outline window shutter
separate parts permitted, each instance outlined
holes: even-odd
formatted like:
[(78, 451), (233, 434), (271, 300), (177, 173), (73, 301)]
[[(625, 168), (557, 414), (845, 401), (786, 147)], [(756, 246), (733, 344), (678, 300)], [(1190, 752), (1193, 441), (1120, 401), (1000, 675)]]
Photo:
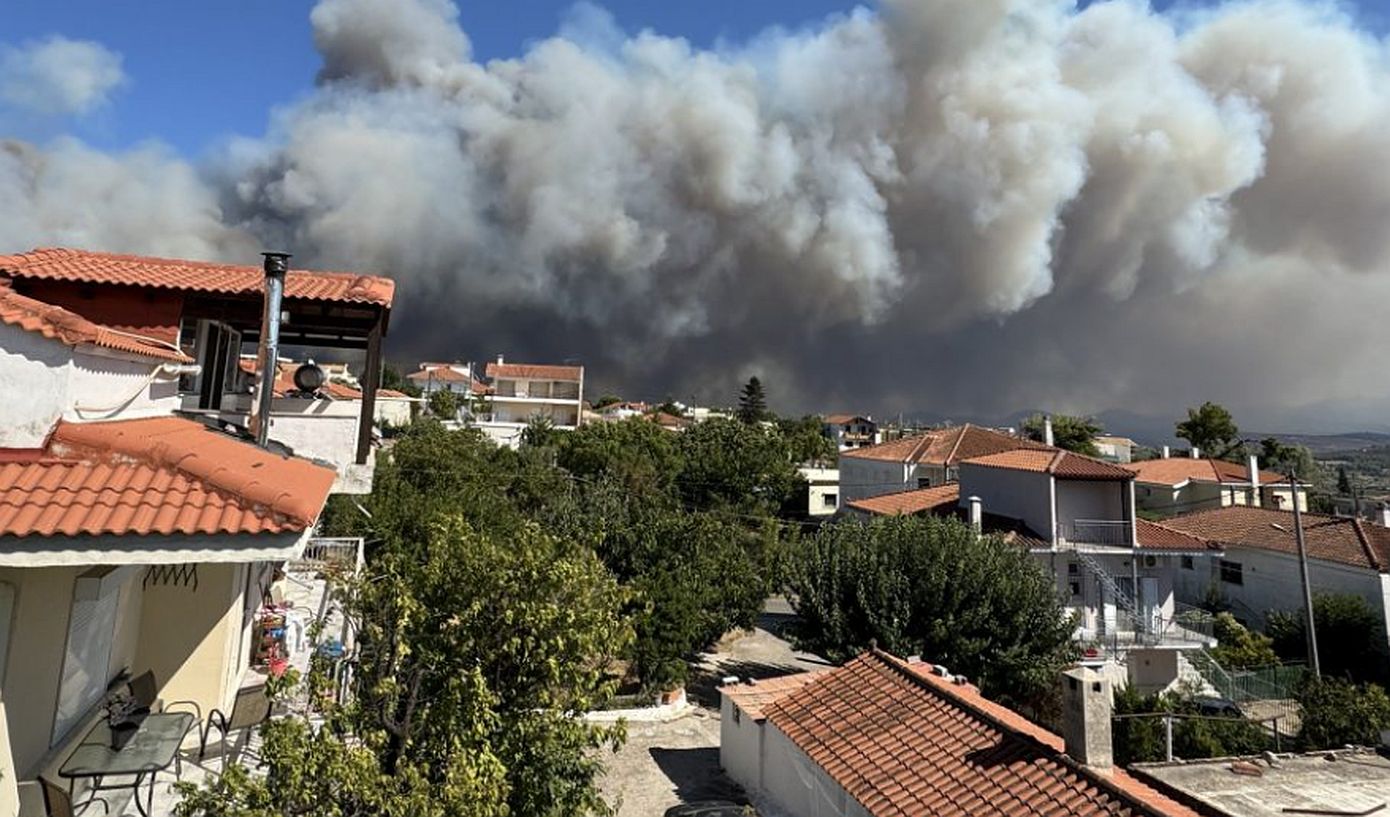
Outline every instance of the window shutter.
[(118, 586), (94, 598), (80, 598), (83, 594), (79, 592), (73, 602), (53, 733), (53, 744), (60, 742), (77, 723), (104, 695), (109, 681), (108, 672), (119, 594)]

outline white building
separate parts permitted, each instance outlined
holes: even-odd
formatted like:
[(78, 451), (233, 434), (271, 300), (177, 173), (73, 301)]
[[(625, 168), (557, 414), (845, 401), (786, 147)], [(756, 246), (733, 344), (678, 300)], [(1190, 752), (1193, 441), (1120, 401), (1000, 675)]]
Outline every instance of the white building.
[(935, 486), (957, 481), (958, 476), (956, 466), (963, 459), (1022, 448), (1041, 448), (1045, 446), (1003, 432), (970, 424), (935, 430), (885, 443), (840, 451), (841, 503), (879, 495)]
[(1094, 442), (1100, 457), (1114, 462), (1125, 463), (1131, 462), (1136, 443), (1131, 438), (1109, 435), (1102, 435), (1095, 438)]
[(825, 417), (823, 423), (823, 433), (834, 442), (838, 450), (842, 451), (879, 444), (882, 440), (877, 424), (870, 417), (850, 414), (832, 414)]
[(802, 466), (797, 469), (807, 483), (807, 515), (813, 518), (833, 516), (839, 509), (839, 469), (810, 466)]
[[(1162, 458), (1125, 464), (1135, 474), (1137, 487), (1136, 500), (1140, 509), (1163, 515), (1168, 515), (1233, 506), (1249, 506), (1291, 510), (1294, 490), (1285, 476), (1259, 468), (1257, 458), (1251, 455), (1244, 464), (1208, 458), (1186, 457), (1169, 457), (1167, 447)], [(1300, 510), (1307, 510), (1307, 484), (1301, 482), (1298, 494)]]
[(451, 363), (421, 362), (417, 371), (406, 375), (406, 379), (419, 388), (426, 398), (437, 391), (452, 391), (465, 402), (469, 399), (484, 392), (485, 386), (473, 375), (471, 365), (464, 363)]
[(496, 361), (487, 363), (486, 374), (488, 382), (484, 411), (476, 416), (473, 424), (499, 443), (512, 446), (518, 445), (523, 431), (535, 419), (546, 419), (558, 430), (573, 430), (579, 426), (582, 417), (584, 371), (582, 366), (507, 363), (500, 354)]

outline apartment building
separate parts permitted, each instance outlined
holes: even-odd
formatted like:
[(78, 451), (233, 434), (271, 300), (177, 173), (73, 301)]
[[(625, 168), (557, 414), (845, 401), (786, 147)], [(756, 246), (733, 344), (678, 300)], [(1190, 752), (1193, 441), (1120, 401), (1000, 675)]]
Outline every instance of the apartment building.
[(584, 370), (582, 366), (517, 363), (509, 363), (500, 354), (495, 361), (490, 361), (485, 368), (487, 386), (484, 409), (474, 417), (473, 424), (502, 445), (519, 446), (522, 431), (534, 420), (545, 419), (559, 430), (574, 430), (582, 422)]

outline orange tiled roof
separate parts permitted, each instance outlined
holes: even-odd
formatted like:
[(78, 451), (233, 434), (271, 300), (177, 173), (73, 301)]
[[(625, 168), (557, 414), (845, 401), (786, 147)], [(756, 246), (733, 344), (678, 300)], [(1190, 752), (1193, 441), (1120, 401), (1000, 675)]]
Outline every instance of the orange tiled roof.
[(912, 514), (930, 511), (942, 506), (953, 506), (958, 503), (960, 494), (959, 483), (949, 483), (943, 485), (932, 487), (886, 494), (855, 500), (845, 503), (845, 507), (876, 515), (889, 515)]
[(468, 374), (459, 372), (447, 365), (436, 366), (432, 365), (419, 371), (408, 374), (407, 379), (420, 382), (428, 382), (432, 380), (443, 382), (466, 382), (470, 379)]
[(53, 339), (70, 346), (90, 345), (143, 357), (187, 363), (191, 358), (171, 347), (160, 342), (113, 329), (93, 322), (65, 309), (19, 294), (0, 281), (0, 322)]
[[(1231, 506), (1217, 509), (1186, 514), (1165, 519), (1162, 525), (1229, 548), (1235, 546), (1293, 554), (1298, 554), (1293, 512), (1245, 506)], [(1302, 515), (1308, 557), (1383, 572), (1390, 572), (1390, 529), (1352, 518), (1306, 513)]]
[(501, 363), (493, 361), (487, 363), (485, 373), (488, 378), (515, 378), (577, 381), (582, 380), (583, 366), (577, 366)]
[(325, 503), (336, 472), (301, 459), (276, 455), (187, 419), (163, 418), (86, 423), (58, 423), (42, 456), (0, 459), (0, 536), (198, 534), (248, 534), (304, 531), (313, 524)]
[(1105, 776), (1083, 767), (1065, 755), (1062, 739), (983, 696), (973, 687), (936, 677), (928, 664), (909, 663), (876, 649), (813, 679), (762, 708), (768, 722), (780, 730), (874, 817), (901, 817), (994, 814), (1027, 815), (1163, 815), (1195, 817), (1195, 813), (1118, 769)]
[(729, 699), (743, 714), (756, 720), (762, 720), (765, 716), (762, 709), (794, 691), (829, 670), (814, 670), (807, 672), (730, 684), (718, 687), (722, 696)]
[[(1249, 484), (1248, 467), (1243, 464), (1205, 458), (1174, 457), (1129, 463), (1122, 466), (1135, 473), (1137, 482), (1175, 486), (1191, 481), (1215, 483), (1230, 483)], [(1272, 471), (1260, 470), (1261, 485), (1279, 482), (1287, 483), (1288, 477)]]
[(1135, 478), (1133, 473), (1117, 465), (1098, 459), (1059, 449), (1013, 450), (965, 460), (970, 465), (1046, 473), (1062, 478), (1077, 479), (1127, 480)]
[(1219, 550), (1219, 546), (1199, 537), (1169, 527), (1163, 524), (1139, 518), (1136, 522), (1138, 546), (1145, 549), (1196, 552)]
[[(231, 294), (258, 294), (264, 291), (264, 273), (262, 267), (105, 253), (62, 248), (44, 248), (17, 255), (0, 255), (0, 273), (11, 277), (93, 283), (127, 285), (196, 292)], [(373, 304), (390, 308), (394, 295), (394, 281), (388, 278), (350, 273), (290, 270), (286, 279), (284, 296), (289, 299)]]
[(1048, 449), (1043, 444), (968, 423), (963, 425), (930, 431), (923, 434), (841, 452), (842, 457), (888, 461), (922, 463), (950, 467), (962, 460), (1017, 449)]
[(407, 398), (410, 396), (400, 391), (390, 389), (382, 388), (377, 391), (377, 397), (394, 398)]
[(830, 414), (825, 416), (824, 423), (832, 425), (846, 425), (860, 421), (872, 423), (873, 421), (862, 415), (850, 414)]

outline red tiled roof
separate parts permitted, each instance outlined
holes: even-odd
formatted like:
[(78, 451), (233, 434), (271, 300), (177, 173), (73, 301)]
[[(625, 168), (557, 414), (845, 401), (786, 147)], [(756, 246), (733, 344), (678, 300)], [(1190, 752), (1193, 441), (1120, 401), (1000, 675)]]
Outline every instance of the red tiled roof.
[(761, 720), (765, 717), (763, 708), (769, 705), (828, 671), (829, 670), (814, 670), (796, 674), (729, 684), (719, 687), (720, 694), (731, 701), (743, 714), (756, 720)]
[(1191, 552), (1198, 552), (1221, 549), (1216, 545), (1199, 537), (1171, 528), (1163, 524), (1139, 518), (1136, 522), (1138, 546), (1145, 549)]
[(485, 373), (488, 378), (515, 378), (578, 381), (583, 378), (583, 366), (577, 366), (501, 363), (493, 361), (487, 363)]
[[(136, 286), (198, 292), (229, 294), (258, 294), (264, 291), (264, 273), (261, 267), (94, 252), (62, 248), (44, 248), (17, 255), (0, 256), (0, 273), (10, 277)], [(286, 279), (284, 295), (287, 299), (372, 304), (391, 307), (395, 282), (388, 278), (349, 273), (290, 270)]]
[[(1222, 460), (1173, 457), (1125, 464), (1123, 467), (1133, 472), (1138, 482), (1174, 486), (1190, 481), (1216, 483), (1228, 483), (1249, 484), (1248, 466)], [(1280, 482), (1287, 483), (1288, 477), (1271, 471), (1260, 470), (1260, 481), (1262, 485)]]
[(1124, 468), (1102, 460), (1059, 449), (1033, 449), (1008, 451), (965, 460), (966, 464), (1051, 474), (1060, 478), (1077, 479), (1121, 480), (1133, 479), (1134, 475)]
[(189, 420), (167, 417), (136, 420), (57, 424), (42, 458), (0, 459), (0, 536), (199, 534), (247, 534), (303, 531), (312, 525), (322, 509), (335, 478), (335, 471), (302, 459), (278, 456)]
[(960, 494), (957, 482), (938, 486), (892, 493), (845, 502), (845, 507), (876, 515), (888, 515), (911, 514), (931, 511), (942, 506), (953, 506), (958, 504)]
[(397, 390), (381, 388), (383, 389), (378, 389), (377, 394), (378, 397), (391, 398), (405, 399), (410, 396)]
[(985, 455), (1020, 449), (1034, 449), (1051, 450), (1039, 443), (968, 423), (963, 425), (930, 431), (923, 434), (841, 452), (842, 457), (887, 461), (921, 463), (950, 467), (963, 460)]
[(934, 676), (929, 665), (908, 663), (876, 649), (819, 676), (763, 707), (767, 722), (776, 726), (831, 778), (875, 817), (902, 817), (995, 814), (1024, 815), (1165, 815), (1195, 817), (1195, 813), (1118, 769), (1105, 776), (1079, 765), (1065, 754), (1062, 740), (1007, 708), (984, 698), (974, 687)]
[(863, 415), (849, 414), (831, 414), (824, 417), (824, 423), (832, 425), (845, 425), (861, 421), (870, 423), (874, 422)]
[(163, 343), (98, 324), (60, 307), (44, 303), (15, 292), (0, 280), (0, 322), (53, 339), (70, 346), (86, 344), (143, 357), (187, 363), (191, 358)]
[(447, 365), (431, 366), (416, 372), (407, 375), (407, 379), (420, 382), (438, 381), (443, 382), (467, 382), (470, 378), (468, 374), (459, 372)]
[[(1162, 525), (1227, 547), (1243, 547), (1292, 554), (1298, 554), (1293, 512), (1245, 506), (1231, 506), (1217, 509), (1186, 514), (1165, 519)], [(1351, 518), (1305, 513), (1302, 517), (1308, 557), (1381, 572), (1390, 572), (1390, 529)]]

